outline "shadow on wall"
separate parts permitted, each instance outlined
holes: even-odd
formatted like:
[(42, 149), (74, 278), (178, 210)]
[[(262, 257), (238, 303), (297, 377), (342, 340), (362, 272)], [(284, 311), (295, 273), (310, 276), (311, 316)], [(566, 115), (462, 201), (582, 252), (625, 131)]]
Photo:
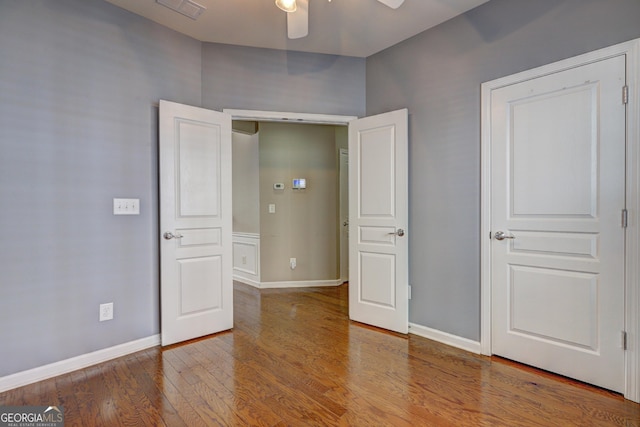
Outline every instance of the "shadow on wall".
[(296, 75), (311, 74), (326, 70), (332, 69), (340, 56), (333, 55), (312, 53), (308, 53), (292, 51), (282, 51), (282, 55), (286, 55), (287, 74), (292, 75)]
[(517, 1), (510, 0), (506, 1), (502, 1), (499, 8), (477, 7), (466, 14), (469, 23), (475, 28), (477, 32), (485, 42), (490, 43), (504, 38), (512, 33), (520, 30), (527, 25), (552, 11), (558, 7), (558, 3), (556, 0), (548, 1), (543, 0), (529, 1)]

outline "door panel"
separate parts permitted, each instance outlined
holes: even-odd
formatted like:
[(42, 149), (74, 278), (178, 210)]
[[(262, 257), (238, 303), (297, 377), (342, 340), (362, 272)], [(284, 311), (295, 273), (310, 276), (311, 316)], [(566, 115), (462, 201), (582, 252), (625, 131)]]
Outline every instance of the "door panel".
[(180, 273), (179, 278), (181, 310), (179, 315), (184, 316), (205, 311), (216, 311), (222, 309), (221, 287), (214, 287), (210, 286), (210, 282), (222, 282), (221, 256), (213, 256), (211, 257), (204, 257), (187, 259), (179, 261), (179, 266)]
[[(595, 350), (597, 334), (593, 333), (597, 330), (597, 299), (598, 279), (596, 274), (569, 272), (553, 269), (511, 266), (510, 290), (511, 298), (511, 310), (509, 330), (524, 336)], [(540, 316), (542, 307), (544, 307), (544, 316)]]
[[(594, 217), (596, 213), (598, 136), (597, 118), (598, 108), (598, 84), (590, 83), (573, 88), (554, 91), (550, 94), (545, 93), (510, 102), (509, 118), (512, 132), (511, 138), (512, 166), (511, 180), (513, 186), (512, 217), (529, 217), (536, 215), (579, 218)], [(539, 173), (543, 171), (551, 171), (554, 173)]]
[(210, 218), (220, 217), (219, 204), (220, 191), (207, 191), (207, 189), (220, 189), (219, 177), (221, 165), (219, 156), (221, 152), (220, 125), (198, 122), (194, 123), (190, 120), (176, 119), (176, 155), (178, 166), (176, 181), (180, 185), (177, 194), (179, 202), (178, 217), (201, 216), (206, 216)]
[(408, 333), (408, 237), (404, 234), (408, 221), (407, 196), (407, 109), (351, 121), (349, 127), (349, 217), (350, 228), (356, 235), (350, 239), (349, 301), (350, 319), (402, 333)]
[(227, 114), (169, 102), (160, 101), (160, 223), (163, 236), (161, 240), (161, 328), (162, 345), (167, 345), (228, 329), (233, 326), (231, 191), (231, 118)]
[[(621, 224), (621, 212), (625, 205), (625, 108), (621, 99), (621, 90), (625, 83), (625, 58), (620, 56), (570, 69), (497, 89), (492, 92), (491, 146), (492, 218), (492, 353), (618, 391), (624, 389), (624, 352), (619, 341), (624, 324), (624, 230)], [(495, 239), (497, 231), (505, 232), (506, 239)]]
[(361, 303), (393, 309), (397, 308), (395, 297), (394, 287), (389, 284), (395, 285), (395, 255), (389, 254), (360, 252), (360, 286), (359, 291)]
[(358, 143), (358, 150), (360, 171), (359, 208), (358, 216), (372, 218), (394, 218), (396, 204), (395, 193), (395, 127), (392, 123), (385, 126), (360, 132)]

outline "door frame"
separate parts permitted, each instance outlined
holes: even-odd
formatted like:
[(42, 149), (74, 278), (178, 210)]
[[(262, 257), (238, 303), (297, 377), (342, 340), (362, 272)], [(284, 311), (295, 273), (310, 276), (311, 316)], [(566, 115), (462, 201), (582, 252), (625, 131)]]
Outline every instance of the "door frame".
[[(345, 217), (344, 213), (348, 210), (349, 199), (348, 198), (348, 189), (349, 185), (348, 178), (349, 150), (348, 149), (340, 148), (338, 155), (339, 163), (338, 167), (339, 173), (339, 231), (339, 242), (340, 252), (339, 256), (340, 262), (340, 281), (343, 283), (348, 282), (349, 278), (349, 241), (348, 216), (347, 217), (347, 226), (343, 222)], [(343, 158), (346, 157), (347, 166), (345, 171), (343, 169)], [(343, 194), (347, 191), (346, 207), (343, 202)], [(347, 227), (346, 232), (343, 227)], [(346, 243), (346, 252), (344, 249)]]
[(276, 122), (296, 123), (303, 124), (329, 124), (347, 126), (349, 122), (358, 118), (357, 116), (335, 115), (308, 113), (282, 112), (257, 110), (231, 109), (223, 108), (223, 112), (231, 115), (233, 120), (255, 121)]
[[(341, 126), (348, 127), (349, 122), (359, 118), (357, 116), (335, 115), (312, 113), (280, 112), (276, 111), (233, 109), (223, 108), (223, 112), (231, 115), (232, 120), (251, 121), (275, 122), (297, 124), (317, 124)], [(342, 265), (338, 272), (339, 276), (336, 281), (336, 286), (343, 283), (342, 270)], [(341, 237), (338, 241), (338, 250), (337, 255), (341, 258), (341, 250), (342, 244)], [(342, 224), (342, 220), (338, 214), (338, 225)], [(348, 271), (347, 273), (347, 281), (348, 279)]]
[(625, 329), (627, 333), (627, 349), (625, 353), (625, 385), (624, 398), (640, 403), (640, 340), (637, 336), (640, 332), (640, 269), (637, 261), (640, 257), (640, 93), (638, 86), (640, 82), (640, 38), (609, 47), (484, 83), (481, 86), (481, 233), (480, 238), (481, 270), (481, 336), (480, 345), (482, 354), (491, 356), (491, 241), (489, 237), (491, 230), (491, 92), (500, 88), (615, 56), (626, 55), (628, 98), (626, 118), (626, 131), (627, 135), (626, 150), (626, 207), (628, 211), (628, 225), (626, 230), (625, 251)]

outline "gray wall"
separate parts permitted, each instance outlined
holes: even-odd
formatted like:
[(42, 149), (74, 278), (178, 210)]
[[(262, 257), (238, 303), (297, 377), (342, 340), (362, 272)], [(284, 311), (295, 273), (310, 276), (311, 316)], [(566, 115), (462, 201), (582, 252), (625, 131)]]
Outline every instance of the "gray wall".
[(255, 48), (209, 43), (204, 43), (202, 51), (203, 73), (202, 85), (203, 89), (202, 101), (204, 107), (217, 110), (228, 108), (363, 116), (365, 111), (365, 59), (359, 58)]
[[(163, 99), (217, 109), (227, 107), (363, 115), (365, 107), (365, 59), (294, 53), (218, 45), (202, 44), (100, 0), (0, 0), (0, 200), (0, 232), (4, 242), (0, 247), (0, 351), (0, 377), (159, 333), (157, 148), (157, 101)], [(141, 198), (141, 216), (112, 216), (113, 197)], [(97, 322), (99, 303), (114, 302), (114, 321)]]
[(474, 340), (480, 339), (480, 83), (607, 46), (640, 37), (640, 0), (492, 0), (482, 6), (367, 59), (367, 115), (408, 106), (410, 114), (410, 280), (413, 285), (409, 321)]
[[(0, 235), (4, 236), (0, 251), (0, 374), (2, 376), (159, 333), (157, 186), (157, 112), (153, 105), (159, 98), (216, 109), (232, 108), (298, 111), (362, 116), (365, 111), (365, 65), (367, 115), (407, 106), (410, 111), (411, 278), (414, 288), (410, 321), (473, 339), (479, 339), (479, 86), (481, 82), (640, 36), (640, 2), (634, 0), (496, 0), (366, 60), (199, 43), (99, 0), (0, 0)], [(140, 197), (142, 215), (133, 217), (112, 216), (112, 197)], [(115, 320), (101, 323), (97, 322), (99, 303), (115, 302)]]
[(232, 175), (233, 225), (233, 232), (260, 233), (259, 172), (259, 133), (249, 134), (238, 133), (234, 131), (232, 135)]
[[(336, 132), (334, 126), (279, 123), (260, 123), (260, 188), (261, 282), (328, 280), (337, 279), (339, 274), (337, 258), (338, 248), (337, 236), (338, 178), (338, 167), (336, 153)], [(306, 178), (307, 189), (292, 190), (292, 178)], [(297, 267), (292, 271), (288, 265), (291, 257), (297, 258)], [(273, 183), (285, 183), (285, 190), (274, 190)], [(276, 213), (268, 213), (268, 204), (276, 204)]]
[[(0, 372), (2, 376), (159, 333), (158, 249), (157, 242), (157, 110), (153, 105), (161, 98), (198, 105), (201, 99), (201, 44), (99, 0), (14, 1), (2, 0), (0, 4), (0, 233), (4, 241), (0, 246)], [(140, 198), (141, 216), (112, 216), (113, 197)], [(99, 303), (114, 302), (115, 320), (98, 323)]]

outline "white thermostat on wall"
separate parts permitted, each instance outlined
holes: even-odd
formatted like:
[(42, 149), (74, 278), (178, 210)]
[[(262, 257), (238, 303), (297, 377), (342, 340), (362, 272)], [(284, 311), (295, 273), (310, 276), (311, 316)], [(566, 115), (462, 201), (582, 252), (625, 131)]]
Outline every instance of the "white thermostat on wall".
[(305, 189), (306, 187), (306, 179), (300, 178), (295, 178), (297, 179), (293, 179), (293, 189)]
[(283, 183), (274, 183), (273, 186), (274, 189), (277, 190), (284, 190), (285, 186), (285, 184)]

